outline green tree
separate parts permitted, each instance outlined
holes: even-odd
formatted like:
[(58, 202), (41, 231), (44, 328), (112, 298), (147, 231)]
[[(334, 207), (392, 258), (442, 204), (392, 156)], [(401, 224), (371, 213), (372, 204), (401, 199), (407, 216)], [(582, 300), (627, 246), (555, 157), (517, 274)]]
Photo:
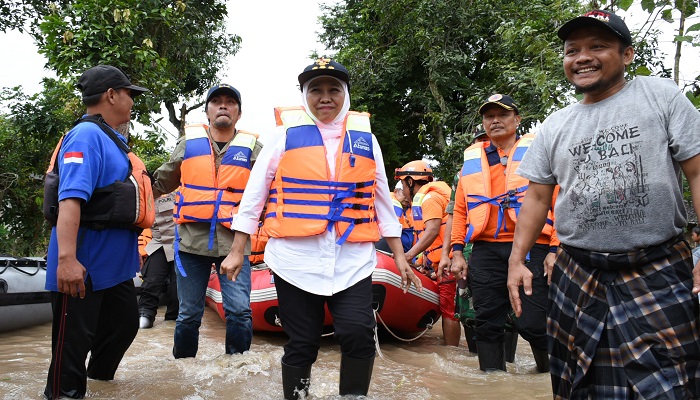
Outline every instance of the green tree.
[(0, 102), (9, 111), (0, 115), (0, 247), (4, 253), (25, 256), (43, 256), (48, 242), (48, 226), (44, 221), (42, 210), (43, 198), (43, 177), (55, 145), (60, 137), (84, 111), (79, 99), (75, 94), (73, 86), (67, 83), (51, 79), (44, 79), (44, 92), (27, 97), (20, 87), (5, 89), (0, 93)]
[(64, 4), (69, 0), (60, 0), (51, 2), (43, 0), (2, 0), (0, 3), (0, 32), (6, 32), (9, 30), (18, 30), (21, 32), (28, 28), (32, 30), (38, 20), (50, 12), (50, 9), (58, 4)]
[(413, 159), (425, 158), (439, 160), (438, 175), (448, 180), (461, 165), (461, 152), (471, 140), (480, 120), (477, 109), (487, 96), (493, 93), (506, 93), (512, 95), (519, 105), (523, 120), (521, 130), (526, 131), (556, 108), (568, 102), (566, 94), (570, 92), (561, 67), (561, 42), (555, 36), (556, 27), (580, 12), (579, 3), (573, 0), (551, 1), (535, 0), (526, 3), (501, 0), (466, 1), (462, 0), (400, 0), (388, 2), (381, 0), (349, 0), (325, 8), (321, 21), (323, 26), (322, 41), (351, 72), (353, 108), (365, 109), (373, 113), (373, 128), (384, 150), (387, 171)]
[(192, 0), (179, 0), (167, 2), (156, 0), (72, 0), (65, 5), (52, 7), (53, 12), (45, 16), (34, 37), (42, 54), (47, 57), (47, 66), (61, 78), (74, 79), (88, 68), (98, 64), (109, 64), (119, 67), (132, 77), (136, 83), (151, 90), (151, 94), (139, 97), (133, 112), (139, 121), (147, 125), (151, 122), (151, 114), (159, 112), (162, 103), (168, 111), (168, 120), (182, 133), (185, 114), (203, 104), (196, 101), (188, 105), (192, 98), (200, 98), (207, 88), (215, 83), (217, 75), (228, 56), (235, 54), (239, 48), (240, 37), (225, 32), (225, 20), (227, 13), (225, 1), (219, 0), (196, 1)]

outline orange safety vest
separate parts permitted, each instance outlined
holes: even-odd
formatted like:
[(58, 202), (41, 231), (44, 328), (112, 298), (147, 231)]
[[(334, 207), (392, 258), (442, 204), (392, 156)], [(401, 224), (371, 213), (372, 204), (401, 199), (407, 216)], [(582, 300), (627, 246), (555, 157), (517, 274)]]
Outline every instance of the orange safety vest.
[[(510, 151), (506, 168), (506, 192), (494, 195), (491, 185), (490, 167), (484, 149), (489, 146), (490, 142), (475, 143), (464, 151), (464, 162), (460, 174), (460, 182), (467, 204), (467, 222), (468, 226), (465, 243), (469, 242), (480, 235), (484, 230), (489, 220), (492, 206), (498, 207), (498, 224), (499, 230), (505, 226), (505, 212), (515, 223), (530, 180), (514, 174), (525, 153), (534, 139), (534, 135), (526, 134), (519, 139)], [(550, 208), (545, 226), (542, 233), (548, 236), (552, 234), (554, 217)], [(494, 237), (498, 237), (498, 232)]]
[(146, 245), (152, 240), (152, 232), (150, 228), (147, 228), (143, 230), (141, 234), (138, 238), (138, 250), (141, 256), (147, 258), (148, 254), (145, 249)]
[(275, 108), (277, 122), (286, 128), (285, 150), (281, 158), (270, 190), (264, 227), (270, 237), (305, 237), (320, 234), (335, 227), (339, 238), (336, 243), (340, 245), (346, 241), (355, 242), (375, 242), (380, 239), (374, 206), (376, 186), (376, 164), (373, 151), (373, 136), (371, 132), (368, 113), (349, 112), (344, 121), (344, 135), (340, 142), (336, 159), (335, 180), (331, 180), (322, 136), (318, 128), (302, 107)]
[[(445, 182), (439, 181), (425, 184), (421, 188), (414, 196), (412, 207), (412, 212), (415, 231), (419, 241), (426, 227), (425, 226), (422, 213), (422, 205), (427, 196), (441, 196), (445, 198), (447, 203), (451, 195), (451, 188)], [(424, 255), (433, 263), (439, 263), (441, 256), (441, 252), (437, 251), (442, 248), (445, 235), (445, 231), (447, 218), (447, 213), (443, 210), (441, 226), (438, 236), (428, 248), (424, 251)]]
[(263, 228), (263, 222), (259, 222), (259, 226), (257, 231), (250, 236), (251, 242), (251, 253), (249, 259), (251, 265), (255, 265), (260, 264), (264, 262), (264, 250), (268, 241), (269, 237), (268, 236)]
[(406, 211), (405, 211), (401, 202), (396, 198), (394, 193), (392, 191), (391, 196), (392, 204), (396, 215), (398, 218), (402, 226), (402, 229), (407, 229), (411, 228)]
[(232, 217), (237, 211), (244, 190), (249, 178), (252, 165), (251, 159), (257, 139), (256, 134), (238, 130), (229, 144), (228, 149), (224, 155), (217, 173), (215, 163), (215, 156), (208, 134), (208, 126), (201, 124), (185, 126), (185, 154), (180, 168), (181, 174), (180, 186), (176, 194), (173, 216), (177, 224), (196, 222), (206, 222), (212, 225), (209, 243), (209, 250), (213, 248), (214, 224), (219, 223), (228, 228), (231, 227)]

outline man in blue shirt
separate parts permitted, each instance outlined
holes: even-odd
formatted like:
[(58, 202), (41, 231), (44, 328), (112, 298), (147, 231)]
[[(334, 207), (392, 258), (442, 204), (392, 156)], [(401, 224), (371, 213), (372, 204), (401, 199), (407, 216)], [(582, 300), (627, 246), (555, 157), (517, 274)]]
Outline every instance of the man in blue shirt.
[[(48, 252), (46, 289), (52, 291), (53, 324), (52, 331), (52, 356), (44, 395), (50, 399), (62, 397), (81, 398), (85, 396), (87, 379), (112, 380), (120, 361), (138, 332), (138, 317), (137, 304), (132, 280), (139, 268), (137, 245), (138, 231), (129, 228), (81, 223), (81, 219), (96, 190), (129, 177), (129, 158), (96, 122), (82, 122), (75, 125), (65, 136), (55, 161), (59, 174), (57, 224), (52, 230)], [(113, 66), (99, 65), (84, 72), (77, 83), (87, 110), (83, 118), (101, 116), (109, 129), (129, 124), (134, 97), (148, 90), (132, 84), (123, 72)], [(117, 140), (126, 141), (118, 132), (114, 131)], [(84, 364), (89, 352), (91, 354), (87, 369)]]

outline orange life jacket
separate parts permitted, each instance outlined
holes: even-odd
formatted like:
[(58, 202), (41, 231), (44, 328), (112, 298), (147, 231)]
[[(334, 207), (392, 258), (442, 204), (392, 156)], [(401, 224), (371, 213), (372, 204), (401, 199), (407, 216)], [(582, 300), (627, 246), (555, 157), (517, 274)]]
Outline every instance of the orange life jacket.
[(180, 186), (176, 194), (173, 216), (177, 224), (196, 222), (211, 223), (209, 249), (212, 250), (215, 224), (219, 223), (228, 228), (231, 227), (232, 217), (237, 211), (244, 190), (249, 178), (252, 165), (251, 160), (257, 139), (256, 134), (238, 130), (231, 141), (227, 150), (222, 159), (217, 173), (215, 163), (215, 155), (208, 134), (208, 125), (197, 124), (185, 126), (185, 154), (180, 168), (181, 178)]
[(346, 242), (374, 242), (380, 239), (374, 206), (376, 186), (376, 164), (373, 151), (373, 136), (370, 129), (369, 114), (365, 113), (349, 112), (344, 122), (344, 135), (340, 142), (336, 159), (335, 180), (331, 181), (324, 144), (320, 131), (302, 107), (275, 108), (278, 125), (283, 124), (286, 129), (285, 149), (271, 186), (264, 226), (269, 237), (303, 237), (320, 234), (335, 227), (338, 236), (337, 245)]
[[(441, 196), (446, 199), (445, 203), (449, 202), (451, 194), (451, 188), (445, 182), (440, 181), (436, 182), (430, 182), (422, 186), (420, 190), (415, 194), (412, 205), (413, 225), (419, 241), (425, 230), (425, 224), (422, 213), (422, 205), (428, 194), (432, 196)], [(423, 253), (432, 263), (439, 263), (441, 256), (441, 251), (435, 251), (442, 248), (445, 235), (445, 231), (447, 218), (447, 214), (444, 209), (439, 233), (437, 237), (433, 242)]]
[(255, 265), (260, 264), (264, 262), (264, 250), (268, 241), (269, 237), (263, 228), (263, 222), (260, 222), (258, 229), (254, 234), (250, 236), (251, 242), (251, 253), (249, 259), (251, 265)]
[(148, 254), (145, 249), (146, 245), (152, 240), (152, 232), (150, 228), (147, 228), (143, 230), (141, 234), (138, 238), (138, 250), (141, 256), (147, 258)]
[(396, 215), (398, 218), (402, 226), (402, 229), (407, 229), (411, 228), (407, 214), (403, 207), (402, 203), (396, 198), (394, 193), (392, 191), (391, 196), (392, 204)]
[[(498, 208), (498, 222), (499, 232), (505, 225), (505, 214), (506, 212), (512, 221), (516, 222), (522, 202), (530, 181), (514, 173), (518, 167), (525, 153), (534, 139), (534, 135), (527, 134), (522, 136), (510, 151), (506, 168), (506, 193), (493, 194), (491, 183), (490, 168), (484, 149), (489, 146), (490, 142), (475, 143), (464, 151), (464, 161), (460, 175), (460, 182), (467, 204), (467, 221), (468, 227), (465, 242), (466, 243), (479, 236), (487, 225), (493, 205)], [(542, 233), (548, 236), (552, 234), (554, 217), (550, 208), (545, 226)], [(494, 237), (499, 236), (497, 231)]]

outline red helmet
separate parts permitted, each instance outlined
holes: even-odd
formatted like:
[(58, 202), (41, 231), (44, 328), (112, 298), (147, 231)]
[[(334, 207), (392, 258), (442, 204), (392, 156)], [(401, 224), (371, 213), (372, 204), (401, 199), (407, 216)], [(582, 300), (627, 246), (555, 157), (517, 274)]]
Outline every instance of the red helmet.
[(401, 168), (397, 168), (395, 171), (395, 180), (402, 180), (406, 178), (406, 177), (410, 177), (415, 180), (424, 180), (429, 182), (433, 181), (434, 177), (432, 169), (425, 161), (420, 160), (416, 160), (410, 162), (406, 164)]

